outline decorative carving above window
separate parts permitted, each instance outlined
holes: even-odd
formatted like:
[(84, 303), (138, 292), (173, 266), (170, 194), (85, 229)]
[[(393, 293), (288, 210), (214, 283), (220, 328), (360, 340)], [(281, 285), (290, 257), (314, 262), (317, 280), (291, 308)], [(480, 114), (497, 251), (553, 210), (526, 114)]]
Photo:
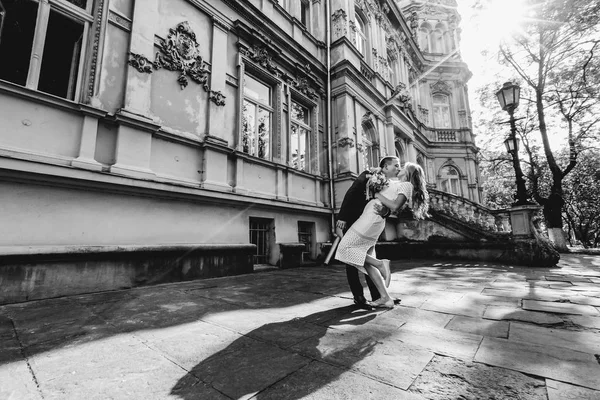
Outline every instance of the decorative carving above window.
[(130, 52), (130, 58), (128, 64), (136, 69), (142, 73), (153, 73), (153, 63), (144, 56), (139, 54)]
[(440, 92), (444, 93), (449, 94), (451, 93), (451, 89), (449, 84), (446, 82), (441, 80), (433, 84), (431, 84), (431, 87), (432, 93)]
[(391, 98), (397, 98), (400, 103), (404, 106), (405, 106), (409, 105), (411, 100), (411, 96), (407, 89), (406, 90), (406, 86), (404, 83), (400, 82), (393, 90)]
[(164, 68), (168, 70), (180, 72), (180, 75), (177, 80), (183, 90), (188, 84), (188, 77), (197, 83), (202, 85), (205, 91), (209, 92), (208, 81), (210, 71), (200, 55), (200, 47), (196, 40), (196, 36), (186, 20), (169, 30), (169, 34), (166, 40), (161, 40), (159, 48), (163, 54), (157, 52), (154, 64), (154, 69)]
[(308, 97), (313, 99), (317, 99), (320, 97), (319, 96), (315, 90), (311, 88), (306, 78), (297, 78), (293, 83), (294, 87), (299, 91)]
[(247, 50), (246, 54), (250, 59), (258, 64), (273, 74), (278, 75), (280, 71), (274, 63), (271, 56), (266, 48), (262, 46), (258, 45), (253, 45), (252, 48)]

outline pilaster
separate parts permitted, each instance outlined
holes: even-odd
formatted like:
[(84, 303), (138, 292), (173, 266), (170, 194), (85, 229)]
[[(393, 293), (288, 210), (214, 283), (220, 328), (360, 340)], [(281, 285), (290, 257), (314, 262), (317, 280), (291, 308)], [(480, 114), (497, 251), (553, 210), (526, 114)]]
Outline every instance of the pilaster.
[[(213, 16), (213, 37), (211, 61), (211, 93), (224, 93), (226, 89), (227, 55), (228, 34), (229, 30), (228, 25)], [(214, 100), (210, 102), (208, 118), (208, 131), (209, 135), (216, 136), (221, 138), (225, 137), (225, 108), (221, 102)]]
[(231, 150), (224, 139), (212, 136), (205, 136), (203, 156), (202, 169), (203, 170), (201, 187), (205, 189), (221, 190), (232, 191), (231, 187), (228, 183), (228, 162), (227, 155)]
[(84, 113), (84, 118), (82, 127), (80, 145), (78, 157), (70, 162), (73, 167), (95, 171), (101, 171), (103, 167), (101, 163), (97, 162), (94, 158), (95, 154), (98, 123), (99, 118), (106, 116), (106, 111), (93, 108), (85, 105), (79, 106)]

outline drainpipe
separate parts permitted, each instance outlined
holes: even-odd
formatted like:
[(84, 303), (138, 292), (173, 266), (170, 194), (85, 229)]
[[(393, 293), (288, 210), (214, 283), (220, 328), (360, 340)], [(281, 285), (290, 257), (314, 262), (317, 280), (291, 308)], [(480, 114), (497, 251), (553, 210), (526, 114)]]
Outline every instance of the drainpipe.
[(331, 18), (330, 8), (331, 4), (331, 0), (326, 0), (325, 3), (326, 25), (326, 69), (327, 73), (326, 84), (326, 108), (327, 120), (326, 124), (328, 155), (328, 164), (329, 184), (330, 196), (331, 218), (331, 228), (332, 236), (335, 231), (335, 222), (334, 186), (333, 175), (334, 171), (333, 164), (333, 156), (331, 116), (331, 57), (330, 53), (331, 47), (331, 30), (330, 26)]

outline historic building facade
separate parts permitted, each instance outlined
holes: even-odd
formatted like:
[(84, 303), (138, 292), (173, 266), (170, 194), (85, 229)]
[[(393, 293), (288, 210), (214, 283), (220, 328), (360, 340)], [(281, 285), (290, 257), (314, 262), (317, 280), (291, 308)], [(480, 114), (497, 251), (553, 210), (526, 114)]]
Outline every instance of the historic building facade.
[[(224, 245), (257, 244), (255, 263), (278, 264), (283, 258), (283, 248), (300, 244), (303, 260), (315, 259), (320, 251), (320, 244), (331, 240), (331, 220), (353, 178), (365, 168), (376, 165), (380, 156), (392, 154), (424, 166), (430, 186), (479, 202), (481, 189), (466, 86), (470, 73), (460, 58), (458, 20), (455, 1), (329, 0), (52, 0), (26, 1), (0, 0), (0, 219), (4, 228), (0, 246), (16, 254), (37, 246), (39, 252), (69, 251), (85, 253), (87, 247), (191, 244)], [(395, 239), (392, 228), (385, 238)]]

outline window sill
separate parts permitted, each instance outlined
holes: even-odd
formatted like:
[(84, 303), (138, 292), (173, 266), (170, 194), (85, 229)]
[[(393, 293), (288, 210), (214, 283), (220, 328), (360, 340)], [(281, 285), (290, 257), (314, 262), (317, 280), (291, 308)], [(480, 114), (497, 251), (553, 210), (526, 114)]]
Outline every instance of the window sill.
[(70, 100), (39, 91), (27, 88), (23, 86), (11, 83), (0, 79), (0, 93), (5, 93), (10, 94), (35, 102), (48, 105), (48, 104), (69, 110), (76, 111), (80, 109), (80, 103)]
[(259, 164), (268, 167), (278, 169), (287, 170), (288, 172), (292, 172), (312, 179), (324, 180), (321, 176), (308, 172), (296, 169), (283, 163), (259, 158), (238, 150), (235, 151), (236, 156), (245, 160), (250, 163)]

